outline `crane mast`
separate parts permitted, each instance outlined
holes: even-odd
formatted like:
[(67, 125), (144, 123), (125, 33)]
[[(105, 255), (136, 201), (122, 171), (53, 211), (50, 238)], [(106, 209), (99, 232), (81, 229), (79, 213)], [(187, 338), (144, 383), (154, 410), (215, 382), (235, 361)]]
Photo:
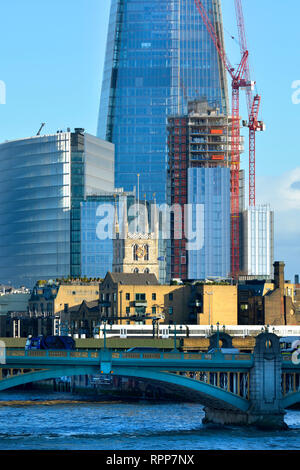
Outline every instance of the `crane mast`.
[(240, 257), (239, 252), (240, 248), (239, 235), (239, 184), (240, 162), (240, 124), (239, 101), (239, 92), (240, 88), (248, 89), (252, 88), (253, 84), (246, 75), (248, 63), (248, 50), (243, 51), (241, 62), (236, 69), (232, 67), (214, 27), (209, 18), (201, 0), (194, 0), (197, 8), (201, 16), (211, 38), (216, 48), (220, 58), (224, 66), (230, 75), (232, 80), (232, 108), (231, 153), (231, 243), (231, 277), (236, 278), (239, 273), (239, 263)]
[[(254, 207), (256, 203), (256, 131), (265, 131), (265, 126), (263, 122), (258, 120), (258, 116), (261, 100), (261, 96), (257, 94), (253, 97), (252, 89), (247, 87), (246, 91), (248, 114), (249, 122), (243, 121), (243, 125), (249, 128), (249, 206)], [(246, 50), (248, 51), (245, 27), (244, 18), (241, 0), (235, 0), (235, 6), (238, 30), (241, 54), (243, 56)], [(250, 82), (250, 73), (249, 60), (247, 60), (247, 64), (245, 66), (245, 78)]]

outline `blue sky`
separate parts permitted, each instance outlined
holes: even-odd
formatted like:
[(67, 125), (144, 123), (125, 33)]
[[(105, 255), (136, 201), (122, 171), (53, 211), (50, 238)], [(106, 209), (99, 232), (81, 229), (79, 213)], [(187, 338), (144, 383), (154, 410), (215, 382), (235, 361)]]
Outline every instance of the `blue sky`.
[[(0, 78), (6, 85), (6, 104), (0, 105), (0, 142), (36, 134), (42, 121), (46, 123), (44, 133), (52, 133), (59, 129), (83, 127), (92, 134), (96, 132), (110, 0), (11, 0), (1, 4), (0, 57)], [(299, 30), (300, 0), (243, 0), (244, 11), (253, 77), (257, 82), (257, 90), (262, 96), (261, 118), (267, 124), (267, 131), (257, 135), (257, 203), (270, 203), (275, 212), (275, 259), (286, 261), (286, 277), (291, 278), (300, 271), (300, 193), (299, 128), (300, 106), (292, 103), (292, 83), (300, 78), (300, 34)], [(239, 46), (230, 36), (237, 36), (234, 0), (222, 0), (226, 47), (230, 61), (234, 64), (239, 62)], [(241, 112), (246, 118), (245, 96), (241, 94)], [(247, 168), (247, 153), (244, 153), (242, 167)], [(244, 131), (246, 145), (249, 134)]]

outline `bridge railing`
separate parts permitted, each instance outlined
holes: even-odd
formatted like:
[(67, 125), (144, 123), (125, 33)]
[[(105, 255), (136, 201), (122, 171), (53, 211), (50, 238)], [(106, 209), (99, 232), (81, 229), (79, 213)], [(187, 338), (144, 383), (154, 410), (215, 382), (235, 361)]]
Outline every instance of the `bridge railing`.
[[(172, 352), (161, 352), (154, 353), (136, 352), (124, 352), (119, 351), (115, 352), (112, 352), (112, 359), (144, 359), (171, 360), (189, 360), (208, 361), (212, 360), (217, 357), (215, 354), (201, 353)], [(222, 354), (222, 360), (234, 361), (238, 360), (247, 361), (251, 361), (253, 355), (249, 354)]]
[[(160, 352), (136, 352), (116, 351), (112, 351), (112, 359), (120, 359), (151, 360), (157, 360), (162, 361), (175, 360), (210, 361), (220, 357), (225, 361), (251, 361), (253, 355), (244, 353), (224, 354), (217, 356), (214, 353), (210, 354), (206, 352), (182, 352), (178, 351)], [(7, 352), (7, 359), (12, 358), (49, 358), (82, 359), (100, 359), (101, 350), (86, 350), (82, 351), (78, 350), (31, 350), (9, 349)]]
[(100, 353), (95, 350), (80, 351), (74, 350), (30, 350), (10, 349), (7, 353), (6, 357), (9, 358), (13, 357), (14, 358), (20, 357), (29, 358), (98, 358)]

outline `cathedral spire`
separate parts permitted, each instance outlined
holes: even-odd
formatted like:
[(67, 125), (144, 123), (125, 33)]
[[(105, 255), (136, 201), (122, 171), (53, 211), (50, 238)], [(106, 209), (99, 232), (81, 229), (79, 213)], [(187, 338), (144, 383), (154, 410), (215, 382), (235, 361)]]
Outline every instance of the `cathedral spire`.
[(153, 193), (154, 201), (154, 203), (152, 207), (153, 212), (153, 216), (151, 217), (153, 225), (152, 231), (154, 232), (154, 238), (157, 239), (159, 238), (159, 221), (157, 208), (156, 201), (156, 197), (155, 199), (156, 193)]
[(114, 232), (115, 238), (119, 238), (119, 234), (120, 232), (119, 228), (118, 211), (116, 198), (116, 194), (114, 194), (114, 200), (115, 198), (114, 207)]
[(127, 203), (127, 196), (124, 196), (122, 199), (123, 206), (122, 223), (122, 230), (121, 228), (122, 237), (123, 239), (127, 238), (128, 232), (128, 217), (127, 210), (128, 212)]
[(143, 213), (144, 219), (144, 232), (145, 234), (149, 234), (149, 227), (148, 210), (148, 206), (146, 200), (146, 193), (144, 196), (144, 209)]

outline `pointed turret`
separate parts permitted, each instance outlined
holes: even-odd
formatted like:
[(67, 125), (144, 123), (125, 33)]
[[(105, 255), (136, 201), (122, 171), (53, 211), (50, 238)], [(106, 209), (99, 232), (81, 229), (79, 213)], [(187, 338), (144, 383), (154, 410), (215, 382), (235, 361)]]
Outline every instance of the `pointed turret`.
[(127, 199), (126, 195), (123, 199), (122, 197), (122, 215), (121, 232), (121, 236), (123, 240), (127, 238), (128, 232), (128, 214), (127, 203)]
[(114, 238), (119, 238), (120, 232), (119, 228), (118, 211), (116, 197), (116, 195), (114, 195), (115, 200), (114, 215)]
[[(153, 215), (152, 216), (152, 221), (153, 227), (152, 225), (152, 230), (154, 234), (154, 239), (158, 239), (159, 237), (159, 220), (157, 207), (156, 203), (156, 199), (154, 196), (154, 202), (152, 206)], [(155, 192), (154, 195), (155, 197)]]

